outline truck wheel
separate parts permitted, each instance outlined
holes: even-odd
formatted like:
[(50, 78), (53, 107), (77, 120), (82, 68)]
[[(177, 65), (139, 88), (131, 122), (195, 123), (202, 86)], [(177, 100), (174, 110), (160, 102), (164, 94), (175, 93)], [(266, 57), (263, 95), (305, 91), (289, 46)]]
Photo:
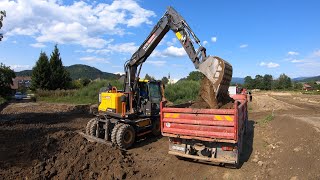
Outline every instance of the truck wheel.
[(96, 120), (96, 118), (93, 118), (95, 119), (91, 119), (90, 122), (89, 120), (86, 126), (86, 134), (91, 135), (91, 124), (95, 122)]
[(157, 119), (153, 122), (152, 127), (152, 134), (155, 136), (159, 136), (161, 133), (160, 125), (160, 121), (161, 120)]
[(122, 123), (118, 123), (120, 124), (116, 124), (113, 128), (111, 134), (111, 141), (115, 146), (117, 143), (117, 133), (119, 129), (122, 125), (125, 125)]
[(133, 127), (131, 125), (127, 124), (123, 124), (118, 130), (116, 134), (117, 134), (117, 143), (119, 147), (119, 148), (123, 149), (127, 149), (128, 148), (134, 143), (135, 139), (135, 131)]

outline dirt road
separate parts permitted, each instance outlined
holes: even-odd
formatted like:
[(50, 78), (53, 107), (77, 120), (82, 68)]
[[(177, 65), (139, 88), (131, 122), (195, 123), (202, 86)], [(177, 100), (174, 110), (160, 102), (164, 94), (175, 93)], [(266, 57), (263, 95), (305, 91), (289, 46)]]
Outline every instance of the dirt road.
[(246, 137), (245, 150), (241, 158), (242, 164), (239, 169), (230, 169), (214, 165), (186, 160), (180, 160), (173, 156), (167, 154), (168, 148), (167, 138), (155, 137), (145, 137), (139, 140), (134, 147), (126, 152), (122, 152), (115, 148), (88, 142), (75, 132), (84, 129), (85, 125), (93, 116), (82, 113), (83, 107), (77, 107), (70, 105), (65, 105), (41, 103), (10, 104), (0, 111), (0, 177), (4, 179), (19, 179), (23, 178), (34, 179), (124, 179), (252, 179), (320, 179), (320, 96), (305, 95), (286, 93), (254, 93), (253, 101), (249, 106), (249, 125), (250, 131)]

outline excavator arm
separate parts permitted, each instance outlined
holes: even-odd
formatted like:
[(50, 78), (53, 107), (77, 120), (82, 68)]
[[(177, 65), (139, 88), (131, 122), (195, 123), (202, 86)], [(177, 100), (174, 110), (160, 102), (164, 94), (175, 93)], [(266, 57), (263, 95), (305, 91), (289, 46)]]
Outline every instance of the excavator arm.
[[(196, 68), (205, 75), (212, 84), (212, 87), (216, 97), (218, 100), (226, 96), (227, 96), (228, 88), (231, 80), (232, 74), (232, 66), (225, 61), (217, 57), (207, 56), (206, 54), (206, 50), (200, 43), (200, 41), (197, 37), (193, 32), (190, 27), (181, 15), (177, 13), (178, 12), (171, 7), (169, 7), (165, 13), (154, 27), (150, 34), (128, 61), (126, 62), (125, 67), (126, 78), (125, 79), (125, 92), (129, 95), (130, 107), (130, 111), (133, 112), (132, 105), (132, 101), (136, 87), (137, 88), (140, 72), (143, 64), (151, 54), (169, 30), (173, 31), (183, 47)], [(199, 45), (197, 51), (194, 46), (194, 42)]]

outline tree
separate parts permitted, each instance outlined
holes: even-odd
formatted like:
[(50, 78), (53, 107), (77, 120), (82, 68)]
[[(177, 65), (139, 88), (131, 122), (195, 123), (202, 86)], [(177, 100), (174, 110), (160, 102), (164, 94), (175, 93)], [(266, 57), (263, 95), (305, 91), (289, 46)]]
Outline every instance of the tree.
[(271, 90), (273, 77), (271, 76), (273, 75), (265, 74), (263, 78), (263, 89), (266, 90)]
[(199, 81), (203, 79), (204, 75), (204, 74), (198, 71), (192, 71), (192, 73), (191, 71), (187, 77), (187, 80)]
[(254, 89), (264, 89), (263, 78), (261, 75), (256, 75), (254, 81)]
[(244, 87), (248, 89), (254, 89), (254, 81), (251, 76), (246, 76), (244, 79)]
[(146, 74), (144, 79), (149, 80), (155, 80), (155, 78), (154, 77), (147, 74)]
[[(4, 17), (6, 17), (6, 11), (0, 11), (0, 30), (2, 28), (3, 24), (2, 22)], [(3, 36), (2, 32), (1, 34), (0, 32), (0, 42), (2, 40)]]
[(283, 74), (280, 75), (278, 80), (279, 82), (279, 87), (277, 88), (282, 89), (291, 89), (292, 87), (291, 78), (287, 76), (287, 75), (283, 73)]
[(168, 84), (169, 80), (166, 76), (164, 76), (161, 81), (162, 81), (163, 84)]
[(80, 79), (80, 82), (83, 87), (87, 86), (91, 81), (91, 80), (87, 78), (82, 78), (84, 79)]
[(303, 84), (299, 82), (294, 82), (293, 85), (293, 89), (298, 90), (302, 90), (303, 86)]
[(41, 52), (38, 60), (32, 70), (32, 76), (31, 89), (35, 90), (38, 89), (50, 89), (51, 71), (49, 61), (47, 56), (46, 53), (42, 52)]
[(50, 58), (51, 77), (50, 84), (50, 88), (51, 90), (62, 89), (66, 89), (70, 83), (71, 81), (70, 75), (69, 73), (64, 67), (61, 60), (59, 50), (56, 44)]
[(14, 71), (9, 68), (11, 67), (7, 66), (6, 66), (2, 63), (0, 63), (0, 96), (5, 96), (9, 94), (11, 89), (11, 86), (13, 83), (12, 79), (16, 77)]

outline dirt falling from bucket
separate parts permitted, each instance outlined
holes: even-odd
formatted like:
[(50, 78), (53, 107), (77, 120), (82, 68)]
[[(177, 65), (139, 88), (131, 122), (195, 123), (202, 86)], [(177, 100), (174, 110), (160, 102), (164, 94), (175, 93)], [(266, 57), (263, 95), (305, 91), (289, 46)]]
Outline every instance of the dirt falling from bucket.
[(213, 86), (210, 80), (206, 77), (204, 77), (201, 82), (200, 86), (199, 95), (199, 101), (195, 102), (191, 107), (192, 108), (202, 108), (209, 109), (207, 108), (214, 109), (229, 109), (233, 108), (234, 99), (230, 98), (229, 96), (224, 98), (219, 101), (216, 98), (215, 92), (214, 91)]

